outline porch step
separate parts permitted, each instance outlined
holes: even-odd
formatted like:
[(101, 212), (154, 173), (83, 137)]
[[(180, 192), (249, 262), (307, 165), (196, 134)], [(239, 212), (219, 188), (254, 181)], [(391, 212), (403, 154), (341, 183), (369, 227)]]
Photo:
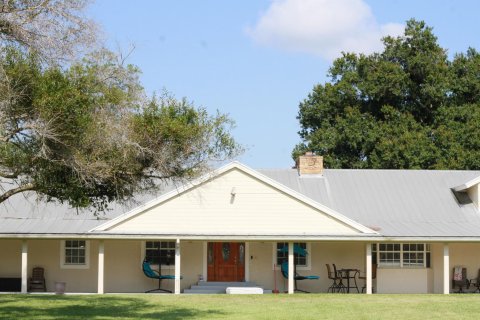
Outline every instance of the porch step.
[(183, 293), (186, 294), (226, 294), (226, 287), (259, 287), (253, 282), (213, 282), (199, 281), (196, 285), (192, 285), (190, 289), (185, 289)]
[(256, 283), (254, 282), (222, 282), (204, 281), (199, 281), (197, 285), (200, 286), (213, 286), (232, 287), (245, 287), (256, 286)]
[(213, 286), (215, 285), (208, 286), (196, 285), (192, 285), (190, 289), (195, 290), (203, 290), (201, 289), (210, 290), (221, 290), (226, 288), (229, 286)]
[(185, 289), (183, 293), (186, 294), (225, 294), (226, 292), (226, 288), (218, 289), (213, 289), (197, 288), (195, 289)]

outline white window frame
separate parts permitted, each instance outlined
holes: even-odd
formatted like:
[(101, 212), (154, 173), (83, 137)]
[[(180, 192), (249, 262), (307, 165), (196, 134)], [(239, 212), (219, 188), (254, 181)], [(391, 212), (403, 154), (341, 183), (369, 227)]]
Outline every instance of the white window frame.
[[(174, 240), (147, 240), (141, 242), (141, 261), (140, 265), (142, 264), (146, 256), (146, 242), (177, 242)], [(162, 263), (161, 268), (163, 270), (174, 270), (175, 268), (175, 264), (169, 265), (163, 265)], [(160, 265), (156, 264), (151, 264), (151, 267), (158, 269)]]
[[(390, 243), (376, 243), (376, 249), (377, 263), (379, 268), (390, 268), (419, 269), (426, 269), (430, 267), (427, 267), (428, 254), (429, 252), (430, 260), (432, 259), (431, 252), (431, 247), (429, 243), (415, 242), (404, 242), (400, 243), (396, 242), (391, 244), (400, 244), (400, 249), (398, 253), (400, 254), (400, 259), (399, 264), (385, 264), (380, 261), (380, 244), (388, 244)], [(403, 256), (405, 252), (418, 253), (423, 252), (423, 265), (406, 265), (404, 262), (404, 256)], [(411, 251), (404, 251), (404, 245), (416, 244), (414, 245), (423, 244), (423, 251), (417, 251), (419, 250)], [(398, 251), (393, 250), (394, 251), (383, 251), (386, 252), (396, 252)]]
[[(294, 243), (306, 243), (306, 249), (308, 253), (306, 257), (306, 263), (308, 263), (304, 266), (301, 266), (297, 265), (296, 270), (301, 270), (310, 271), (311, 269), (311, 255), (312, 257), (311, 243), (309, 242), (301, 241), (297, 241)], [(280, 270), (281, 266), (277, 265), (277, 243), (283, 243), (286, 241), (281, 241), (277, 242), (272, 243), (272, 270), (274, 265), (275, 267), (276, 265), (276, 270)]]
[[(60, 268), (65, 269), (89, 269), (90, 267), (90, 242), (89, 240), (79, 239), (70, 239), (66, 240), (61, 240), (60, 251)], [(85, 241), (85, 263), (81, 264), (73, 264), (67, 263), (65, 262), (66, 254), (66, 241)]]

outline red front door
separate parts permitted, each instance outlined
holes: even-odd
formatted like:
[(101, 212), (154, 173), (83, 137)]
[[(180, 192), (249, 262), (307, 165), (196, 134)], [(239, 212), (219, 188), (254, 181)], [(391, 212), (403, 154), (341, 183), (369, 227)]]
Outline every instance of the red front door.
[(207, 281), (245, 281), (245, 243), (227, 242), (210, 242), (208, 245), (207, 260), (208, 270)]

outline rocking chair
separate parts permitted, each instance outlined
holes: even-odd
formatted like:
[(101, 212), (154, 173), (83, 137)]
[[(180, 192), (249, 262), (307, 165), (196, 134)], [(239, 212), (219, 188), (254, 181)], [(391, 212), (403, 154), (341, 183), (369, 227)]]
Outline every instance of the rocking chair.
[(40, 267), (34, 267), (32, 271), (32, 275), (29, 279), (28, 286), (28, 290), (31, 292), (39, 291), (44, 292), (46, 292), (46, 284), (44, 274), (44, 268)]
[(465, 292), (462, 287), (465, 287), (465, 289), (469, 289), (470, 285), (470, 281), (467, 277), (467, 269), (463, 267), (458, 267), (458, 266), (453, 268), (452, 288), (458, 287), (460, 289), (455, 293), (465, 293)]

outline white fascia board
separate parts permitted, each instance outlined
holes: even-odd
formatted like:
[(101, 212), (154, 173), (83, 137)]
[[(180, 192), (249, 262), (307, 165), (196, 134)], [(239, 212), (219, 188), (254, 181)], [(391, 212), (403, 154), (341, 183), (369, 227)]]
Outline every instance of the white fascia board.
[(480, 176), (478, 176), (478, 177), (471, 180), (463, 184), (453, 188), (454, 191), (461, 192), (466, 190), (470, 188), (475, 185), (479, 184), (480, 182)]
[(377, 234), (379, 233), (341, 214), (328, 207), (316, 202), (309, 198), (266, 176), (236, 161), (234, 161), (218, 169), (176, 189), (158, 198), (144, 204), (127, 213), (116, 218), (106, 223), (92, 229), (88, 232), (104, 231), (145, 211), (170, 199), (171, 198), (189, 190), (209, 180), (235, 168), (273, 187), (282, 192), (287, 194), (308, 205), (316, 209), (325, 213), (335, 219), (363, 233), (370, 234)]
[(174, 234), (163, 235), (153, 234), (126, 234), (102, 233), (65, 234), (0, 234), (0, 240), (7, 239), (31, 239), (29, 240), (42, 239), (58, 240), (73, 239), (106, 240), (115, 240), (119, 241), (128, 240), (174, 240), (178, 239), (182, 240), (201, 241), (236, 241), (240, 242), (249, 241), (270, 241), (274, 242), (283, 241), (332, 242), (368, 242), (372, 243), (379, 242), (385, 243), (402, 242), (447, 243), (480, 243), (480, 236), (476, 237), (469, 236), (465, 237), (388, 237), (373, 234), (353, 235), (344, 236), (340, 235), (306, 235), (302, 236), (298, 235), (257, 235), (253, 236), (249, 235), (196, 235)]
[(361, 234), (357, 235), (284, 235), (232, 235), (210, 234), (152, 234), (148, 233), (142, 234), (137, 233), (133, 234), (117, 233), (86, 233), (81, 235), (63, 234), (4, 234), (0, 235), (0, 240), (5, 239), (22, 239), (43, 240), (47, 239), (52, 240), (80, 239), (91, 240), (116, 240), (120, 241), (129, 240), (174, 240), (176, 239), (198, 241), (232, 241), (236, 242), (253, 241), (272, 241), (276, 242), (281, 241), (339, 241), (352, 242), (361, 241), (378, 242), (383, 240), (383, 237), (376, 235), (365, 235)]

